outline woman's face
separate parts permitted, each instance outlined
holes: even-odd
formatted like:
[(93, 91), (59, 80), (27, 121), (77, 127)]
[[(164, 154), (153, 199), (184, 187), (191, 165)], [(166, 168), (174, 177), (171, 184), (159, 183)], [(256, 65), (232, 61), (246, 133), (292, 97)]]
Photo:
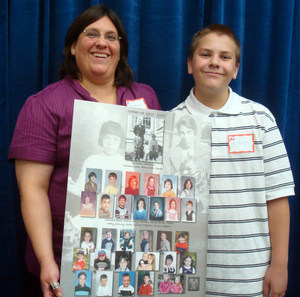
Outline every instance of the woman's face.
[(106, 155), (110, 156), (115, 155), (117, 154), (120, 147), (121, 142), (121, 138), (119, 136), (111, 134), (104, 134), (103, 137), (102, 143), (103, 151)]
[(137, 187), (137, 181), (134, 177), (133, 180), (132, 178), (130, 182), (130, 186), (133, 190), (134, 189)]
[(187, 181), (186, 185), (186, 189), (190, 190), (191, 188), (191, 182), (189, 181)]
[(171, 209), (175, 210), (174, 209), (176, 208), (176, 204), (175, 201), (172, 201), (171, 204)]
[(143, 209), (144, 207), (144, 202), (143, 201), (139, 201), (138, 206), (139, 209)]
[(149, 185), (152, 187), (153, 187), (155, 182), (154, 179), (155, 178), (151, 178), (149, 181)]
[(90, 197), (86, 196), (88, 197), (85, 197), (84, 202), (85, 200), (85, 204), (89, 204), (90, 202)]
[(184, 262), (186, 267), (187, 267), (191, 266), (192, 260), (192, 259), (188, 257), (189, 258), (186, 258)]
[(153, 259), (151, 255), (148, 255), (148, 264), (152, 264), (153, 263)]
[(120, 43), (118, 40), (114, 42), (107, 42), (103, 34), (113, 32), (118, 33), (116, 28), (110, 19), (106, 16), (104, 16), (97, 21), (87, 26), (84, 30), (90, 29), (94, 29), (102, 34), (99, 39), (95, 38), (91, 39), (87, 37), (82, 32), (79, 36), (77, 42), (72, 45), (71, 52), (75, 57), (77, 65), (82, 75), (82, 83), (84, 86), (86, 82), (91, 82), (95, 84), (102, 84), (111, 82), (113, 83), (116, 69), (120, 58)]
[(171, 183), (170, 182), (166, 182), (164, 187), (166, 188), (164, 189), (168, 190), (166, 191), (171, 190)]

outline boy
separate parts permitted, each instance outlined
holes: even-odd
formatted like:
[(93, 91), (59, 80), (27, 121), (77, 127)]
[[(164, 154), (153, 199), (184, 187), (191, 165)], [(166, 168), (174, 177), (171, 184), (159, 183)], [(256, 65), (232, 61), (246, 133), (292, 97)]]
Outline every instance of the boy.
[(130, 285), (131, 280), (130, 275), (130, 274), (125, 272), (125, 273), (122, 274), (122, 285), (119, 287), (118, 292), (119, 296), (133, 296), (134, 294), (134, 290), (133, 286)]
[(140, 285), (138, 295), (152, 295), (152, 287), (149, 282), (150, 280), (150, 275), (149, 273), (145, 273), (143, 279), (144, 280), (144, 284)]
[(119, 194), (119, 188), (115, 185), (117, 181), (117, 174), (115, 172), (111, 172), (111, 174), (110, 172), (108, 176), (109, 184), (109, 185), (105, 188), (104, 193), (108, 194), (112, 194), (116, 195)]
[(193, 209), (193, 201), (189, 200), (186, 204), (187, 210), (185, 214), (186, 214), (186, 221), (196, 222), (195, 221), (195, 213)]
[(112, 232), (111, 230), (107, 230), (105, 234), (105, 237), (102, 242), (101, 247), (103, 249), (110, 249), (112, 253), (114, 251), (115, 245), (114, 241), (112, 237)]
[(100, 207), (98, 211), (98, 217), (101, 218), (111, 218), (111, 214), (109, 210), (110, 204), (110, 196), (108, 194), (104, 194), (101, 196)]
[(84, 252), (85, 251), (79, 250), (77, 254), (78, 257), (76, 261), (73, 266), (73, 271), (85, 270), (84, 269), (85, 267)]
[(180, 233), (178, 237), (178, 241), (175, 246), (175, 250), (178, 254), (182, 252), (187, 252), (188, 250), (188, 243), (186, 242), (186, 238), (184, 233)]
[(148, 242), (149, 232), (146, 230), (145, 230), (141, 233), (143, 234), (143, 238), (140, 244), (141, 253), (142, 252), (148, 252), (149, 250), (149, 240)]
[(109, 270), (111, 265), (111, 261), (110, 260), (106, 255), (106, 254), (105, 250), (101, 250), (98, 252), (98, 256), (94, 261), (94, 269), (95, 267), (96, 271), (100, 271)]
[[(91, 273), (88, 271), (89, 272), (84, 272), (82, 271), (78, 273), (77, 279), (78, 283), (75, 287), (75, 295), (89, 295), (91, 294), (91, 290), (90, 287), (86, 286), (86, 283), (85, 285), (87, 278), (87, 273)], [(91, 279), (91, 276), (90, 277)]]
[(128, 231), (126, 231), (124, 235), (124, 238), (120, 240), (122, 240), (120, 244), (120, 247), (123, 251), (130, 250), (132, 251), (133, 249), (133, 243), (130, 232)]
[(173, 110), (185, 114), (200, 115), (211, 121), (212, 128), (211, 175), (208, 239), (206, 295), (212, 296), (270, 296), (283, 296), (287, 286), (287, 272), (289, 225), (289, 206), (287, 196), (294, 194), (294, 185), (287, 154), (274, 118), (268, 109), (261, 105), (239, 96), (228, 87), (231, 80), (237, 77), (240, 59), (240, 44), (231, 29), (224, 25), (210, 25), (193, 36), (188, 59), (188, 72), (193, 75), (196, 84), (185, 101)]
[(141, 137), (140, 137), (138, 132), (136, 132), (135, 135), (134, 140), (135, 156), (135, 161), (140, 161), (140, 154), (142, 145), (142, 141)]
[(128, 219), (129, 217), (128, 211), (126, 207), (125, 208), (126, 200), (126, 196), (124, 195), (120, 195), (118, 199), (119, 204), (115, 211), (115, 218), (118, 219)]
[(111, 289), (107, 284), (108, 279), (107, 274), (101, 274), (100, 279), (100, 284), (97, 290), (96, 296), (111, 296)]
[(157, 250), (162, 252), (166, 251), (170, 251), (171, 249), (169, 239), (168, 241), (166, 232), (162, 232), (161, 235), (160, 248)]

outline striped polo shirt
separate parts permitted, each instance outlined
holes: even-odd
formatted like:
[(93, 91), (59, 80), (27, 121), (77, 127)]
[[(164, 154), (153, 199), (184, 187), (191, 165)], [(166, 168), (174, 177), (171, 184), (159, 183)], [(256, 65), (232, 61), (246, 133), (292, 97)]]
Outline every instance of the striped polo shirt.
[(232, 296), (243, 297), (262, 296), (263, 280), (270, 262), (270, 254), (271, 250), (268, 224), (267, 201), (286, 196), (294, 195), (294, 184), (286, 149), (272, 113), (262, 105), (242, 97), (235, 93), (229, 88), (230, 94), (226, 104), (219, 110), (210, 109), (198, 101), (195, 97), (192, 90), (186, 100), (172, 111), (208, 117), (212, 125), (210, 200), (209, 205), (208, 224), (206, 296)]

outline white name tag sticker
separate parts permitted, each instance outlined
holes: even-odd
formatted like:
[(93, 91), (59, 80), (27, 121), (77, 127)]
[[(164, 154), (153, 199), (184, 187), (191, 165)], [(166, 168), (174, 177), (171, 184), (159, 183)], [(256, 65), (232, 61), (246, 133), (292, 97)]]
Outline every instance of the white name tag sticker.
[(229, 153), (249, 153), (254, 152), (254, 134), (243, 134), (241, 135), (229, 135), (228, 138)]
[(126, 100), (126, 105), (129, 107), (133, 107), (149, 109), (144, 99), (145, 98), (139, 98), (137, 99), (130, 99)]

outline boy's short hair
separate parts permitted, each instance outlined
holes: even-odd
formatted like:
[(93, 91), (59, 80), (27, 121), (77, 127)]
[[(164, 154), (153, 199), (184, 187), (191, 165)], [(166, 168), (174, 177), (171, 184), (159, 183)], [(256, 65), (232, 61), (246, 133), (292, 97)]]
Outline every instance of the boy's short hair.
[(124, 236), (127, 234), (131, 235), (130, 234), (129, 230), (128, 232), (127, 230), (124, 234)]
[(185, 234), (184, 233), (180, 233), (178, 236), (178, 240), (180, 238), (185, 238)]
[(190, 205), (193, 206), (193, 202), (189, 200), (190, 201), (187, 201), (186, 205)]
[(122, 281), (123, 279), (123, 278), (129, 276), (129, 277), (131, 280), (130, 275), (129, 273), (124, 273), (122, 276)]
[(106, 274), (102, 274), (100, 277), (100, 281), (103, 279), (107, 279), (108, 278)]
[(120, 195), (118, 198), (118, 202), (121, 198), (125, 199), (126, 202), (127, 200), (125, 195)]
[(150, 275), (147, 271), (144, 275), (145, 278), (146, 276), (150, 278)]
[(109, 172), (108, 178), (113, 177), (116, 179), (117, 179), (117, 174), (115, 172), (111, 172), (110, 174)]
[(107, 194), (103, 194), (101, 197), (101, 202), (105, 199), (109, 199), (110, 201), (110, 196)]
[(112, 231), (111, 230), (107, 230), (105, 233), (105, 234), (110, 233), (112, 234)]
[(95, 172), (90, 172), (88, 175), (89, 180), (91, 177), (95, 176), (96, 179), (97, 177), (97, 176)]
[(181, 126), (184, 126), (188, 128), (193, 130), (195, 135), (197, 134), (197, 125), (195, 121), (192, 117), (188, 115), (181, 116), (177, 123), (177, 130), (179, 130)]
[(212, 33), (216, 33), (218, 35), (225, 35), (227, 36), (234, 41), (235, 45), (235, 47), (236, 65), (240, 63), (241, 48), (240, 43), (238, 39), (231, 28), (229, 26), (222, 24), (212, 24), (200, 30), (192, 37), (191, 46), (190, 46), (188, 58), (192, 60), (193, 58), (194, 53), (199, 44), (200, 40), (205, 36)]
[(85, 272), (79, 272), (77, 278), (78, 280), (82, 274), (83, 275), (84, 275), (86, 279), (87, 277), (87, 276)]

